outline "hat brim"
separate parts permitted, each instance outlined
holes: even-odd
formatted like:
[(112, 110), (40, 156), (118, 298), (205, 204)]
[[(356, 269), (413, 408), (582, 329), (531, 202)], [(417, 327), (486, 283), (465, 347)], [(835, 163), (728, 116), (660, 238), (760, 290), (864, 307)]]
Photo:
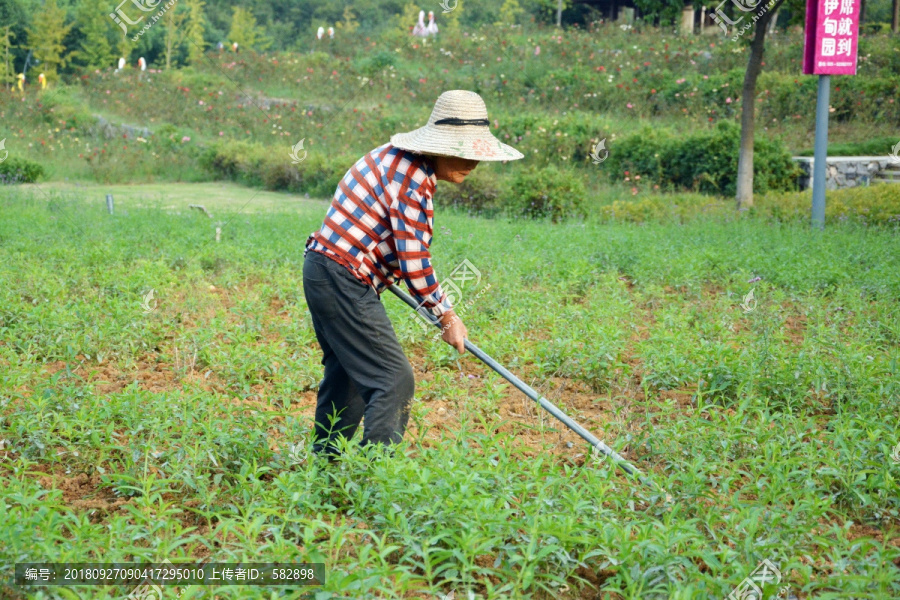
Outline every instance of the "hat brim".
[(472, 160), (493, 162), (517, 160), (525, 157), (522, 153), (493, 136), (486, 127), (472, 126), (452, 127), (438, 127), (430, 124), (412, 131), (393, 135), (390, 140), (393, 146), (416, 153), (443, 156), (453, 156)]

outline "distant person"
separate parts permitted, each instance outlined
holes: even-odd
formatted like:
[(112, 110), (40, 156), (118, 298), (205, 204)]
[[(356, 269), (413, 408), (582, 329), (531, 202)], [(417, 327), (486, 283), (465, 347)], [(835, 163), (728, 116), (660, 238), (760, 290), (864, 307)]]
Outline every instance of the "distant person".
[(341, 435), (350, 440), (365, 416), (361, 445), (398, 443), (403, 438), (414, 393), (414, 375), (379, 297), (386, 287), (401, 278), (419, 304), (441, 321), (442, 339), (463, 354), (467, 330), (454, 311), (433, 270), (430, 251), (433, 234), (433, 197), (438, 179), (458, 184), (482, 161), (504, 161), (520, 159), (524, 155), (492, 136), (484, 100), (472, 91), (454, 90), (440, 95), (426, 125), (411, 132), (394, 134), (389, 142), (362, 156), (340, 181), (321, 228), (308, 237), (304, 253), (303, 288), (315, 333), (323, 353), (324, 376), (318, 391), (313, 444), (313, 452), (333, 458), (337, 453), (335, 444)]
[(21, 92), (25, 91), (24, 90), (24, 84), (26, 79), (24, 73), (21, 73), (17, 75), (17, 89)]
[(335, 31), (333, 27), (329, 27), (327, 31), (328, 31), (329, 38), (332, 39), (334, 38)]
[(424, 20), (425, 16), (425, 12), (420, 10), (418, 17), (418, 22), (414, 27), (412, 31), (412, 35), (418, 37), (425, 37), (428, 35), (426, 26)]
[(146, 62), (144, 58), (145, 57), (140, 57), (138, 61), (138, 67), (141, 72), (147, 71), (146, 70)]
[(317, 32), (316, 36), (317, 40), (321, 40), (323, 37), (325, 32), (324, 27), (320, 26), (317, 31)]
[(429, 22), (426, 28), (426, 35), (436, 36), (438, 32), (438, 28), (435, 22), (435, 17), (433, 11), (429, 11), (428, 15), (429, 17)]
[(236, 42), (235, 41), (232, 45), (232, 49), (234, 53), (238, 53), (239, 51), (239, 44)]
[(38, 77), (38, 80), (40, 84), (42, 90), (45, 90), (47, 86), (47, 81), (45, 76), (44, 73), (40, 73)]
[(224, 48), (224, 45), (221, 41), (217, 43), (217, 49), (219, 53), (223, 52)]

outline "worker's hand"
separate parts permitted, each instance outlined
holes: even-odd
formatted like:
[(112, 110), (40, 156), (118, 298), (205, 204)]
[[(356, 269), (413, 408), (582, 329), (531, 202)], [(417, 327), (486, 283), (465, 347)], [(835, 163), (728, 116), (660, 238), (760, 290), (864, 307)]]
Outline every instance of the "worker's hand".
[(460, 354), (465, 353), (465, 346), (464, 342), (467, 337), (467, 330), (465, 326), (453, 310), (444, 313), (440, 318), (441, 328), (441, 336), (443, 341), (456, 348)]

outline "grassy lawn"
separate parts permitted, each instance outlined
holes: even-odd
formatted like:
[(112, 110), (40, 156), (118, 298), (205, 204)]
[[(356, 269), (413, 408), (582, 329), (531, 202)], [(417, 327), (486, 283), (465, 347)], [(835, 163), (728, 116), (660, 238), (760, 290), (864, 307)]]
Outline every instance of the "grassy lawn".
[[(336, 466), (306, 460), (321, 359), (304, 302), (301, 273), (303, 241), (324, 216), (324, 202), (218, 184), (79, 187), (41, 184), (40, 189), (9, 192), (0, 224), (0, 466), (0, 578), (10, 579), (15, 561), (324, 561), (327, 583), (312, 590), (315, 598), (436, 598), (455, 590), (457, 598), (724, 598), (765, 559), (778, 567), (783, 598), (895, 598), (900, 596), (900, 465), (889, 457), (900, 438), (900, 241), (888, 230), (842, 224), (817, 233), (804, 225), (775, 225), (752, 219), (642, 225), (485, 220), (439, 211), (433, 252), (440, 276), (467, 258), (481, 273), (480, 289), (464, 290), (472, 303), (462, 314), (472, 340), (671, 492), (671, 503), (588, 452), (587, 445), (469, 355), (461, 356), (423, 331), (409, 309), (387, 293), (383, 300), (416, 373), (417, 393), (409, 429), (396, 457), (371, 460), (352, 452)], [(283, 587), (196, 587), (186, 589), (181, 598), (290, 598), (304, 591)], [(34, 593), (6, 585), (1, 598), (120, 598), (129, 591), (120, 587), (50, 588)], [(223, 225), (222, 241), (214, 242), (208, 219), (185, 209), (188, 203), (203, 203)], [(103, 194), (116, 197), (116, 214), (105, 214)]]
[(39, 184), (24, 184), (22, 188), (49, 202), (56, 198), (64, 200), (72, 199), (105, 209), (107, 193), (114, 196), (114, 210), (120, 208), (125, 210), (140, 207), (185, 213), (190, 211), (189, 204), (202, 205), (214, 216), (213, 208), (218, 210), (245, 213), (297, 210), (321, 206), (324, 200), (310, 200), (299, 194), (251, 189), (237, 184), (226, 182), (182, 183), (166, 183), (131, 185), (125, 184), (102, 184), (91, 182), (43, 182)]

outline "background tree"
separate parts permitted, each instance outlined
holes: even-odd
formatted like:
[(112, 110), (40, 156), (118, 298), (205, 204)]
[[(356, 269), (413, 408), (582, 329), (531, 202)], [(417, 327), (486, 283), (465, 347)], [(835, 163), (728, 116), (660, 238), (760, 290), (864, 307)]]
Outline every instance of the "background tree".
[(185, 36), (188, 46), (188, 59), (191, 65), (199, 64), (203, 59), (206, 47), (205, 33), (206, 19), (204, 9), (206, 4), (201, 0), (189, 0), (187, 4), (188, 8)]
[(436, 19), (441, 19), (439, 25), (440, 29), (440, 33), (450, 34), (452, 35), (458, 33), (460, 29), (460, 16), (462, 12), (461, 8), (462, 4), (462, 0), (458, 0), (457, 8), (448, 13), (436, 13)]
[(72, 53), (73, 59), (87, 68), (92, 69), (107, 67), (114, 63), (115, 59), (113, 49), (110, 43), (110, 32), (114, 24), (108, 16), (108, 6), (106, 0), (83, 0), (77, 5), (76, 24), (81, 40), (79, 49)]
[[(728, 34), (734, 36), (746, 24), (751, 23), (752, 35), (742, 36), (739, 41), (724, 42), (749, 44), (749, 58), (742, 88), (741, 125), (741, 137), (737, 176), (736, 201), (738, 208), (747, 208), (753, 205), (753, 152), (755, 129), (755, 102), (757, 81), (762, 70), (766, 36), (770, 23), (779, 9), (784, 8), (790, 12), (790, 23), (802, 23), (805, 16), (805, 0), (777, 0), (766, 9), (767, 2), (762, 0), (734, 0), (721, 6), (722, 10), (734, 24)], [(672, 24), (681, 14), (684, 4), (683, 0), (636, 0), (636, 5), (643, 13), (646, 20), (656, 20), (662, 25)], [(720, 3), (714, 0), (714, 4), (709, 7), (710, 14), (714, 14)], [(744, 10), (736, 8), (739, 3)]]
[(263, 31), (258, 25), (255, 16), (249, 11), (239, 6), (235, 6), (228, 38), (230, 43), (238, 42), (240, 48), (261, 50), (265, 50), (271, 44), (271, 40), (265, 37)]
[(344, 7), (344, 9), (341, 21), (336, 24), (336, 29), (347, 35), (352, 35), (359, 27), (359, 23), (351, 6)]
[[(741, 137), (736, 190), (736, 202), (739, 209), (753, 207), (753, 199), (755, 112), (756, 85), (762, 69), (766, 37), (771, 19), (782, 6), (791, 12), (791, 22), (802, 22), (805, 17), (805, 0), (778, 0), (767, 10), (760, 15), (765, 4), (762, 0), (758, 0), (758, 7), (749, 13), (742, 13), (742, 18), (735, 27), (743, 27), (745, 20), (752, 20), (754, 16), (759, 15), (752, 28), (753, 36), (750, 45), (750, 53), (742, 89), (741, 124)], [(737, 21), (736, 16), (731, 19)]]
[(163, 15), (163, 19), (165, 30), (165, 35), (164, 39), (165, 47), (164, 51), (166, 70), (170, 69), (175, 51), (181, 46), (185, 36), (184, 24), (186, 17), (186, 12), (179, 9), (179, 5), (175, 4)]
[[(0, 0), (0, 28), (9, 28), (10, 40), (27, 40), (26, 29), (32, 18), (31, 10), (37, 7), (26, 5), (25, 0)], [(24, 60), (27, 49), (22, 45), (11, 45), (9, 49), (10, 57), (9, 59), (11, 72), (15, 76), (15, 64)]]
[(116, 46), (116, 52), (117, 56), (126, 58), (126, 61), (130, 62), (131, 55), (134, 44), (125, 32), (119, 32), (119, 37)]
[(35, 13), (31, 27), (27, 28), (28, 46), (33, 50), (35, 58), (42, 64), (41, 70), (49, 82), (58, 79), (58, 69), (66, 66), (69, 61), (69, 55), (63, 42), (73, 26), (65, 24), (66, 14), (64, 10), (58, 6), (56, 0), (46, 0), (45, 4)]
[(494, 24), (499, 26), (504, 25), (509, 26), (517, 23), (519, 17), (524, 11), (518, 1), (519, 0), (505, 0), (500, 9), (498, 21)]
[(5, 25), (0, 32), (0, 53), (2, 53), (2, 62), (0, 62), (0, 85), (9, 89), (15, 81), (15, 77), (14, 66), (12, 56), (12, 39), (15, 35), (10, 25)]
[[(663, 26), (675, 24), (681, 17), (683, 9), (685, 4), (683, 0), (635, 0), (635, 5), (640, 11), (643, 20)], [(715, 1), (709, 10), (714, 12), (716, 7), (721, 0)], [(698, 9), (700, 3), (697, 3)]]

